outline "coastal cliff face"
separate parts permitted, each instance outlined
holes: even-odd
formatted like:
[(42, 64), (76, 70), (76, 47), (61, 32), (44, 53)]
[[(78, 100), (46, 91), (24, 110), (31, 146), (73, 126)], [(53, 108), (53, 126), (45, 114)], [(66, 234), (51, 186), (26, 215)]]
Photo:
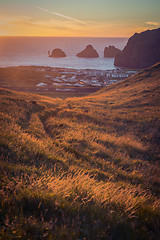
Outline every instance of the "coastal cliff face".
[(77, 57), (88, 58), (98, 58), (99, 56), (97, 52), (93, 47), (92, 45), (87, 45), (89, 46), (85, 46), (87, 47), (82, 51), (76, 55)]
[(48, 56), (50, 57), (66, 57), (66, 55), (61, 49), (57, 48), (53, 50), (51, 54), (51, 55)]
[(108, 46), (110, 47), (105, 47), (104, 52), (104, 56), (105, 58), (110, 57), (116, 57), (116, 55), (121, 53), (121, 50), (120, 50), (116, 48), (114, 47), (116, 46)]
[(117, 66), (121, 67), (138, 68), (145, 68), (155, 64), (160, 61), (160, 28), (157, 29), (151, 30), (150, 30), (143, 32), (139, 34), (135, 33), (128, 41), (127, 45), (126, 46), (121, 53), (116, 56), (115, 59), (114, 65)]

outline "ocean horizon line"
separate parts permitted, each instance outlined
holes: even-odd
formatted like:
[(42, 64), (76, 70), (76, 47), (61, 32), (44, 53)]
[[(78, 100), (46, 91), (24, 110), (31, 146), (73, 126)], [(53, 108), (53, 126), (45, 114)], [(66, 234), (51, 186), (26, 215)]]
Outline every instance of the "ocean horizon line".
[(83, 37), (69, 36), (7, 36), (3, 35), (5, 36), (0, 36), (0, 38), (3, 37), (1, 38), (5, 37), (9, 37), (10, 39), (10, 37), (17, 38), (15, 37), (20, 38), (92, 38), (96, 39), (94, 38), (99, 39), (99, 38), (103, 39), (107, 38), (110, 39), (118, 39), (116, 38), (121, 39), (128, 39), (129, 37), (130, 36), (126, 37), (117, 37), (119, 36), (115, 37), (92, 37), (94, 36), (90, 37), (85, 37), (81, 36)]

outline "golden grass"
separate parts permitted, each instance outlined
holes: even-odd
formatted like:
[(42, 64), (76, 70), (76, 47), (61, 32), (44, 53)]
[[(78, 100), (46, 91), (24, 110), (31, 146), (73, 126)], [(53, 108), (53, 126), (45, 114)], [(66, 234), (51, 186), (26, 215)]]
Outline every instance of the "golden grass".
[(160, 191), (159, 144), (159, 130), (160, 126), (159, 117), (159, 85), (160, 77), (159, 64), (122, 82), (109, 87), (89, 96), (81, 98), (53, 99), (36, 95), (19, 93), (12, 91), (1, 89), (0, 135), (0, 146), (1, 152), (0, 169), (1, 173), (0, 182), (0, 208), (1, 214), (0, 223), (2, 227), (0, 231), (0, 239), (124, 239), (159, 239), (160, 209), (159, 195)]

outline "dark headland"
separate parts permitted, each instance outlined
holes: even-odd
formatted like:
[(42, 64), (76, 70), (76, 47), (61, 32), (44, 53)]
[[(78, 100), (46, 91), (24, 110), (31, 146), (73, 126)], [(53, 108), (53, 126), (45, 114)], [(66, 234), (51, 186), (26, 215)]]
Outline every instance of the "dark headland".
[(136, 33), (129, 39), (127, 44), (126, 46), (121, 53), (116, 56), (114, 64), (119, 67), (136, 68), (145, 68), (153, 65), (160, 61), (160, 28), (152, 30), (148, 30), (144, 32), (138, 34)]

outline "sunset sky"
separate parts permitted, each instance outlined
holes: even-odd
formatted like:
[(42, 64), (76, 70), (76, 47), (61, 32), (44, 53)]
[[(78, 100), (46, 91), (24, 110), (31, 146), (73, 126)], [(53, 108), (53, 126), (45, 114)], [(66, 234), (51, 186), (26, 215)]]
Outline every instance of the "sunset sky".
[(128, 37), (134, 33), (143, 31), (147, 29), (151, 29), (160, 27), (160, 0), (0, 0), (0, 36), (62, 36), (85, 37)]

